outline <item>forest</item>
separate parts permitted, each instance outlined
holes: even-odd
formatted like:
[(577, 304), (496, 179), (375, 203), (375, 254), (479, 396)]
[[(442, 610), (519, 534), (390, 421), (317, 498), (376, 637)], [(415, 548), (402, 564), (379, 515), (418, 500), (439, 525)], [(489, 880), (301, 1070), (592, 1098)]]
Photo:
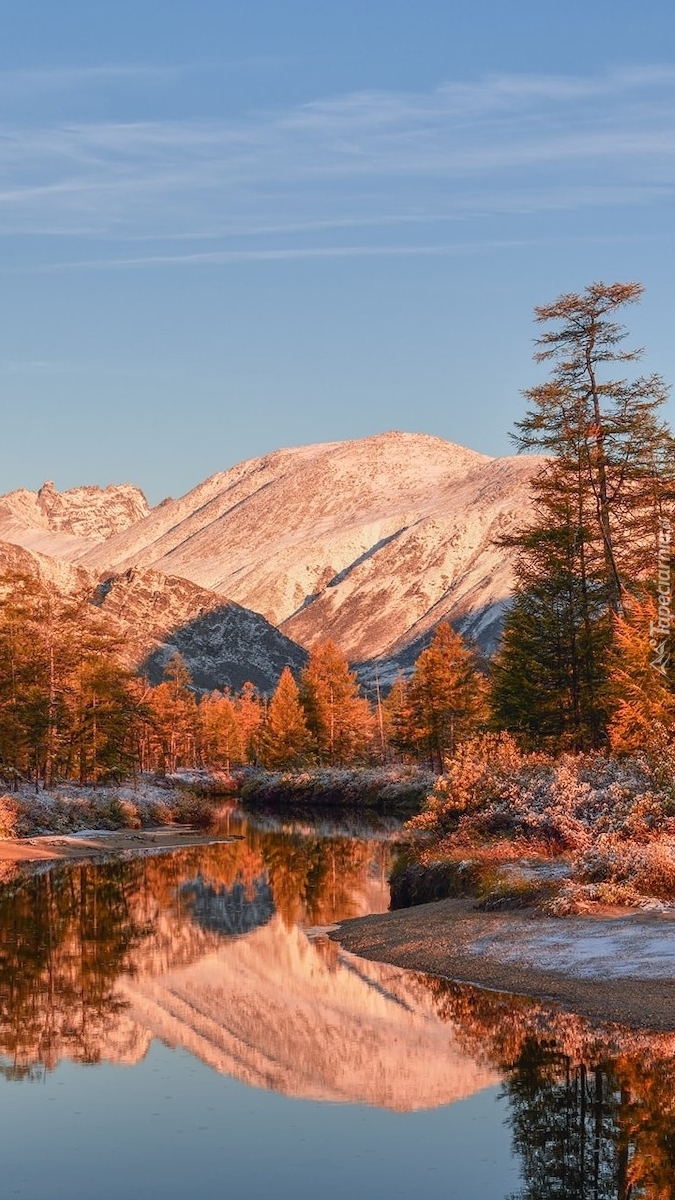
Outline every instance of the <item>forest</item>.
[(298, 679), (285, 669), (271, 697), (246, 684), (240, 692), (199, 693), (179, 655), (167, 661), (162, 682), (154, 686), (125, 667), (122, 646), (91, 596), (65, 597), (35, 576), (14, 574), (0, 579), (0, 775), (8, 788), (27, 781), (48, 788), (60, 779), (98, 786), (149, 772), (161, 775), (196, 766), (225, 772), (247, 764), (282, 772), (311, 767), (364, 767), (393, 762), (419, 764), (446, 778), (431, 805), (438, 817), (449, 775), (480, 773), (492, 738), (502, 738), (494, 763), (513, 753), (531, 774), (542, 762), (571, 756), (580, 771), (589, 755), (620, 762), (642, 757), (643, 780), (635, 794), (658, 791), (648, 764), (659, 764), (660, 782), (668, 791), (675, 703), (671, 657), (671, 523), (675, 490), (675, 440), (660, 414), (668, 392), (660, 376), (635, 373), (641, 351), (626, 348), (626, 331), (616, 320), (617, 311), (641, 298), (639, 283), (596, 284), (535, 310), (542, 330), (535, 358), (548, 369), (547, 379), (525, 392), (527, 409), (513, 436), (518, 450), (544, 455), (532, 485), (531, 517), (527, 527), (502, 541), (514, 559), (515, 587), (497, 654), (488, 662), (446, 622), (439, 624), (408, 677), (400, 677), (385, 697), (377, 680), (365, 689), (331, 640), (315, 645)]

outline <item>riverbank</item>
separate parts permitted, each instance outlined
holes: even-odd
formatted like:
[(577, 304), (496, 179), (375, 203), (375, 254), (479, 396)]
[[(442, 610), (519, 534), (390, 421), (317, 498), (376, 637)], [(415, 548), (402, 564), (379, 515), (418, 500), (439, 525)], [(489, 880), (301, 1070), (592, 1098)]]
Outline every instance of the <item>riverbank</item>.
[(45, 788), (22, 783), (17, 790), (0, 794), (0, 846), (4, 839), (20, 839), (52, 835), (69, 835), (85, 830), (136, 830), (174, 825), (191, 826), (202, 830), (212, 827), (225, 797), (232, 795), (232, 780), (203, 772), (187, 772), (163, 777), (146, 775), (123, 784), (94, 787), (64, 782)]
[(247, 770), (242, 776), (240, 795), (243, 802), (251, 807), (304, 806), (318, 808), (367, 809), (385, 813), (399, 813), (408, 816), (418, 813), (437, 779), (435, 774), (414, 767), (394, 765), (369, 768), (365, 767), (348, 769), (318, 768), (290, 771)]
[(66, 836), (46, 835), (29, 838), (8, 838), (0, 840), (0, 863), (12, 864), (84, 859), (110, 855), (147, 852), (155, 853), (194, 846), (240, 840), (234, 836), (216, 837), (189, 827), (174, 826), (139, 831), (135, 830), (109, 830), (93, 829)]
[(675, 911), (657, 913), (607, 909), (596, 915), (559, 918), (545, 917), (532, 911), (501, 913), (477, 913), (472, 899), (455, 899), (343, 922), (329, 936), (349, 952), (364, 958), (494, 990), (530, 996), (578, 1013), (595, 1022), (611, 1022), (644, 1029), (675, 1032)]

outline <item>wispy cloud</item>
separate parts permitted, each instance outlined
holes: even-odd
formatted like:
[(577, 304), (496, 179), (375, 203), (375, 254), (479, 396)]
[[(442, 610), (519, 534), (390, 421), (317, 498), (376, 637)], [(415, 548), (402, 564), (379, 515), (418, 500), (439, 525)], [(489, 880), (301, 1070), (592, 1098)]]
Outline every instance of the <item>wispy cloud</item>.
[(17, 102), (26, 93), (66, 91), (73, 89), (87, 89), (124, 83), (134, 82), (150, 85), (172, 83), (189, 69), (184, 66), (141, 64), (101, 64), (102, 65), (64, 67), (58, 68), (0, 70), (0, 97), (10, 97)]
[(463, 241), (443, 244), (379, 245), (350, 245), (298, 247), (274, 247), (263, 249), (215, 250), (187, 253), (140, 254), (121, 257), (109, 256), (94, 259), (76, 258), (41, 265), (32, 269), (39, 272), (50, 271), (99, 269), (103, 267), (123, 269), (150, 266), (207, 266), (235, 264), (245, 262), (263, 262), (303, 260), (377, 257), (403, 257), (461, 255), (522, 246), (525, 242), (515, 239), (495, 241)]
[[(203, 251), (179, 255), (111, 253), (110, 262), (219, 261), (250, 258), (391, 253), (448, 252), (447, 248), (422, 245), (424, 227), (481, 214), (532, 212), (593, 206), (650, 205), (671, 201), (675, 187), (675, 68), (656, 66), (587, 77), (497, 76), (472, 83), (449, 83), (429, 93), (361, 92), (231, 121), (129, 121), (0, 126), (0, 233), (95, 238), (118, 242), (204, 240)], [(379, 246), (373, 229), (419, 225), (420, 245)], [(348, 230), (370, 230), (368, 246), (334, 244)], [(273, 232), (289, 239), (287, 247), (271, 248), (265, 241)]]

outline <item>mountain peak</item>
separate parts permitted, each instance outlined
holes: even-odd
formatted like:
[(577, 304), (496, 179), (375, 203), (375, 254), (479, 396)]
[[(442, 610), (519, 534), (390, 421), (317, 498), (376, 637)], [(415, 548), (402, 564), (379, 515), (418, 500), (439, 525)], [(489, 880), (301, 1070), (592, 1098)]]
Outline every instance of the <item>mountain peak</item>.
[(135, 565), (187, 579), (259, 613), (305, 648), (330, 635), (353, 662), (400, 653), (446, 618), (474, 629), (491, 646), (512, 585), (510, 559), (496, 541), (525, 521), (529, 506), (529, 479), (540, 459), (495, 459), (439, 437), (393, 430), (361, 439), (288, 448), (248, 460), (210, 478), (179, 499), (152, 510), (144, 520), (89, 552), (81, 561), (91, 569), (121, 571)]

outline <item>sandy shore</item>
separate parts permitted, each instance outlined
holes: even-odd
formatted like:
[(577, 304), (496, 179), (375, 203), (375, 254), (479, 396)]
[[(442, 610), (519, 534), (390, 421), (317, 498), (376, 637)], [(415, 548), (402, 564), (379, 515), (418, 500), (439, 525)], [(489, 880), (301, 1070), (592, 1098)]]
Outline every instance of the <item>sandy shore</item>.
[(615, 1022), (638, 1028), (665, 1031), (675, 1030), (675, 918), (671, 915), (617, 910), (598, 916), (547, 918), (534, 913), (479, 913), (470, 900), (448, 900), (344, 922), (329, 935), (348, 951), (362, 957), (500, 991), (522, 994), (550, 1002), (599, 1022)]
[(146, 830), (85, 830), (72, 835), (45, 835), (28, 838), (15, 839), (9, 838), (0, 840), (0, 862), (14, 863), (88, 858), (124, 852), (156, 851), (233, 841), (234, 837), (216, 837), (185, 826), (170, 826)]

